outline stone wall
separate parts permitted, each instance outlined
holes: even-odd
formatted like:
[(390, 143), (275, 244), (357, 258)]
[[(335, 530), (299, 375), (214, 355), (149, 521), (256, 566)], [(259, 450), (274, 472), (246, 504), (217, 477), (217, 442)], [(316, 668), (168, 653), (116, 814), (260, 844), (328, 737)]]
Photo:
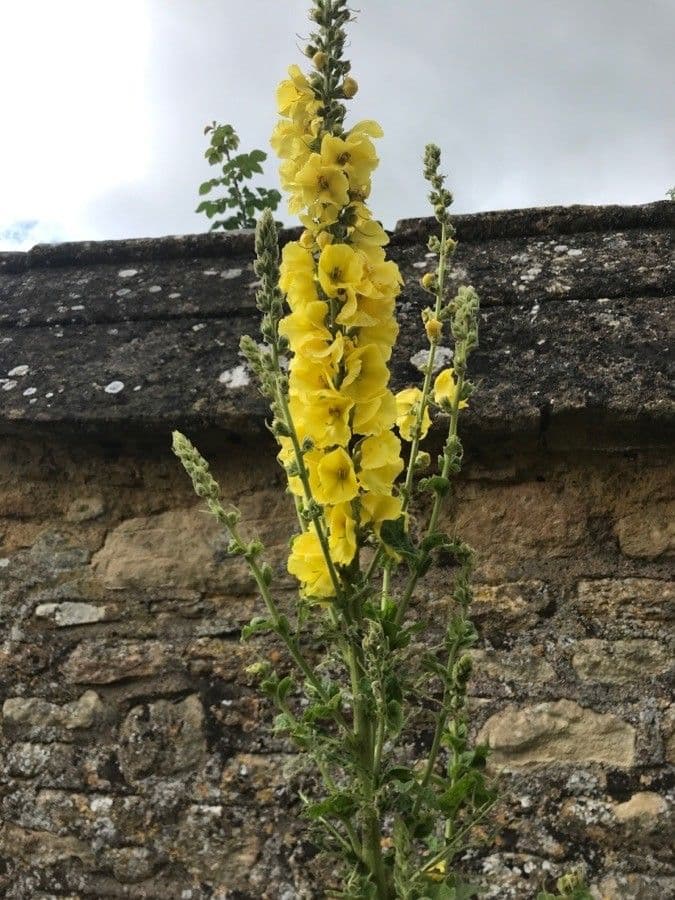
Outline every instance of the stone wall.
[[(312, 848), (299, 841), (291, 748), (270, 734), (271, 713), (242, 672), (252, 650), (238, 641), (238, 629), (260, 606), (241, 561), (226, 557), (224, 538), (201, 511), (167, 446), (128, 447), (18, 439), (4, 443), (0, 454), (2, 685), (0, 887), (6, 897), (271, 898), (306, 896)], [(668, 768), (675, 755), (675, 718), (669, 705), (667, 625), (674, 601), (665, 561), (672, 544), (668, 470), (662, 451), (607, 454), (555, 453), (542, 449), (527, 453), (516, 450), (469, 464), (448, 519), (480, 553), (475, 609), (483, 640), (472, 692), (477, 728), (489, 742), (509, 795), (496, 812), (498, 831), (494, 848), (481, 850), (475, 865), (500, 887), (489, 896), (523, 898), (573, 861), (586, 861), (600, 897), (665, 898), (675, 885), (668, 862)], [(213, 459), (223, 488), (270, 547), (283, 586), (292, 588), (283, 568), (284, 544), (293, 517), (270, 446), (223, 445)], [(437, 571), (419, 602), (443, 609), (448, 577)]]
[[(288, 744), (271, 734), (272, 711), (244, 672), (254, 649), (239, 642), (240, 626), (262, 610), (244, 564), (226, 554), (226, 540), (202, 510), (169, 447), (171, 426), (182, 427), (212, 461), (227, 498), (240, 505), (248, 531), (263, 537), (276, 569), (282, 604), (290, 602), (294, 585), (283, 566), (294, 517), (263, 421), (264, 411), (236, 349), (239, 333), (256, 328), (250, 235), (207, 236), (38, 248), (28, 254), (0, 254), (0, 895), (10, 898), (117, 898), (279, 900), (319, 896), (325, 880), (298, 818), (297, 788), (313, 788)], [(487, 898), (527, 900), (576, 862), (585, 864), (597, 899), (658, 900), (675, 895), (675, 874), (669, 852), (675, 748), (675, 711), (671, 699), (673, 592), (672, 414), (667, 359), (675, 203), (631, 208), (525, 210), (460, 217), (455, 280), (475, 283), (483, 301), (481, 348), (471, 362), (480, 388), (465, 419), (466, 465), (444, 523), (477, 549), (475, 616), (482, 637), (471, 692), (475, 731), (488, 741), (504, 797), (468, 864), (491, 885)], [(421, 345), (419, 276), (430, 265), (424, 244), (429, 222), (406, 222), (392, 235), (392, 250), (408, 281), (398, 309), (403, 338), (393, 362), (396, 388), (409, 381)], [(433, 571), (415, 602), (443, 621), (450, 572)], [(282, 650), (271, 642), (260, 649), (283, 668)], [(422, 731), (414, 751), (421, 754), (431, 735)]]

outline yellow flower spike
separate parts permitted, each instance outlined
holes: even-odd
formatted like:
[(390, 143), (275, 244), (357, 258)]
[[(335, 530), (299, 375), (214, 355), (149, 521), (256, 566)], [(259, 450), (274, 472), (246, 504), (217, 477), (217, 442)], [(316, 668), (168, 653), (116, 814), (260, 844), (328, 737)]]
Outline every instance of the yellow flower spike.
[(299, 212), (303, 207), (307, 207), (318, 201), (324, 204), (331, 204), (340, 208), (346, 206), (349, 202), (349, 183), (347, 177), (338, 166), (325, 165), (319, 154), (312, 153), (304, 166), (300, 169), (295, 177), (293, 186), (294, 194), (289, 202), (289, 212), (294, 213)]
[[(415, 425), (419, 405), (422, 399), (422, 392), (419, 388), (412, 387), (403, 390), (396, 394), (396, 406), (397, 410), (396, 423), (402, 438), (409, 442), (413, 440), (412, 430)], [(431, 420), (427, 409), (425, 409), (421, 425), (420, 435), (421, 439), (426, 436), (431, 425)]]
[(288, 572), (300, 580), (302, 587), (302, 593), (306, 596), (312, 596), (323, 599), (334, 596), (334, 587), (321, 546), (319, 539), (315, 531), (311, 529), (294, 538), (287, 566)]
[(313, 496), (320, 504), (332, 506), (348, 502), (358, 494), (358, 486), (352, 461), (348, 453), (341, 446), (324, 455), (317, 465), (311, 484)]
[[(435, 401), (442, 407), (447, 410), (453, 409), (457, 402), (457, 395), (458, 387), (453, 368), (449, 368), (442, 371), (435, 379), (433, 392)], [(468, 400), (460, 400), (457, 406), (458, 410), (468, 407)]]
[(337, 565), (349, 565), (355, 556), (357, 548), (355, 522), (353, 517), (350, 503), (341, 503), (332, 508), (328, 515), (329, 536), (328, 541), (331, 558)]
[(320, 284), (327, 296), (332, 298), (348, 294), (354, 295), (363, 277), (364, 264), (362, 258), (353, 248), (346, 244), (329, 244), (322, 251), (319, 259), (318, 270), (318, 276)]

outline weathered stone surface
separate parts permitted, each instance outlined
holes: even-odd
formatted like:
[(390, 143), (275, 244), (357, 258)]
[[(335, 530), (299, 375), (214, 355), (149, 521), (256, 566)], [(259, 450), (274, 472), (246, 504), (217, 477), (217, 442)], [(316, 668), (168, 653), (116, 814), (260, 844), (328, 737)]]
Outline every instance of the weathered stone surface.
[(141, 641), (127, 640), (102, 642), (93, 640), (81, 642), (72, 653), (64, 665), (62, 671), (68, 682), (77, 683), (107, 684), (125, 679), (154, 675), (160, 671), (167, 665), (173, 654), (172, 646), (164, 642), (153, 640)]
[(619, 621), (647, 630), (672, 619), (674, 610), (675, 590), (671, 582), (645, 578), (627, 578), (623, 579), (607, 578), (580, 582), (577, 588), (577, 608), (583, 619), (591, 619), (597, 622), (603, 627), (611, 627)]
[[(183, 428), (212, 462), (227, 501), (241, 506), (245, 535), (261, 534), (275, 571), (279, 603), (287, 610), (294, 585), (284, 568), (294, 515), (263, 421), (266, 410), (237, 351), (239, 333), (256, 329), (250, 235), (202, 237), (46, 248), (0, 261), (0, 386), (0, 433), (0, 702), (0, 894), (10, 900), (95, 897), (171, 900), (319, 898), (327, 884), (298, 814), (297, 790), (312, 789), (312, 776), (299, 770), (288, 743), (271, 733), (273, 711), (242, 671), (258, 649), (282, 670), (288, 663), (276, 640), (261, 636), (254, 647), (237, 642), (242, 622), (264, 610), (242, 561), (227, 559), (223, 536), (200, 507), (169, 445), (171, 427)], [(478, 557), (473, 615), (480, 632), (469, 710), (473, 728), (491, 736), (505, 800), (485, 827), (491, 844), (477, 848), (470, 864), (493, 900), (528, 900), (583, 858), (596, 896), (663, 898), (674, 892), (667, 841), (668, 759), (675, 762), (675, 713), (668, 709), (664, 636), (667, 631), (671, 484), (668, 334), (673, 288), (670, 260), (675, 204), (635, 208), (544, 210), (461, 217), (452, 284), (474, 282), (482, 298), (481, 347), (470, 363), (479, 387), (461, 426), (469, 470), (454, 487), (444, 524), (475, 546)], [(422, 348), (420, 275), (434, 264), (424, 249), (429, 221), (406, 223), (393, 234), (391, 246), (408, 282), (398, 305), (403, 340), (394, 360), (394, 386), (417, 379), (411, 361)], [(442, 632), (454, 570), (441, 561), (421, 587), (415, 612), (427, 610)], [(412, 732), (406, 751), (429, 745), (427, 726)]]
[(66, 511), (65, 516), (66, 521), (76, 523), (83, 522), (98, 518), (104, 513), (105, 509), (104, 501), (101, 495), (79, 497), (70, 503)]
[(543, 703), (523, 708), (512, 706), (490, 718), (481, 732), (481, 739), (486, 741), (493, 751), (490, 760), (493, 765), (501, 767), (524, 766), (548, 763), (572, 764), (597, 762), (623, 767), (633, 764), (635, 751), (635, 729), (612, 714), (599, 714), (568, 700), (561, 700), (554, 703)]
[(628, 556), (654, 559), (664, 554), (672, 554), (675, 550), (675, 503), (659, 503), (644, 507), (619, 519), (614, 527), (622, 552)]
[(519, 682), (537, 684), (555, 679), (555, 672), (552, 666), (536, 652), (542, 648), (532, 648), (531, 652), (524, 652), (504, 653), (496, 651), (475, 650), (471, 652), (475, 664), (474, 672), (477, 677), (492, 679), (509, 682)]
[(118, 756), (120, 767), (127, 781), (131, 782), (146, 776), (165, 776), (196, 769), (204, 762), (206, 747), (204, 731), (204, 712), (199, 696), (193, 695), (178, 703), (162, 700), (147, 705), (135, 707), (131, 710), (120, 729)]
[(572, 660), (573, 666), (579, 677), (585, 681), (619, 684), (636, 681), (641, 681), (666, 673), (672, 664), (672, 655), (665, 645), (655, 640), (642, 639), (609, 641), (597, 639), (578, 641)]
[(95, 691), (87, 690), (78, 700), (62, 705), (58, 705), (36, 697), (9, 697), (3, 704), (2, 711), (3, 721), (16, 725), (48, 727), (61, 727), (69, 730), (90, 728), (103, 718), (105, 710), (102, 700)]
[(474, 596), (472, 610), (473, 617), (492, 635), (494, 631), (500, 633), (532, 627), (538, 620), (538, 616), (550, 603), (546, 583), (537, 580), (533, 581), (507, 583), (498, 585), (475, 585)]
[(614, 815), (621, 822), (633, 822), (637, 821), (643, 824), (659, 817), (667, 811), (668, 805), (662, 796), (653, 792), (640, 792), (633, 795), (628, 801), (618, 804), (614, 807)]
[[(0, 344), (0, 368), (7, 384), (0, 394), (0, 421), (6, 428), (30, 422), (84, 423), (109, 434), (119, 422), (168, 430), (179, 419), (185, 426), (216, 425), (241, 432), (262, 432), (265, 410), (237, 351), (240, 334), (256, 332), (255, 278), (251, 269), (252, 239), (202, 237), (37, 248), (28, 255), (5, 257), (0, 281), (0, 329), (9, 341)], [(574, 416), (595, 428), (599, 409), (636, 429), (647, 423), (663, 425), (670, 404), (666, 366), (666, 310), (674, 293), (671, 260), (673, 205), (667, 202), (623, 210), (582, 208), (519, 211), (522, 228), (512, 232), (511, 211), (456, 218), (460, 242), (451, 277), (458, 282), (472, 282), (481, 294), (485, 312), (481, 346), (472, 363), (481, 384), (481, 400), (467, 416), (468, 427), (499, 433), (538, 429), (543, 415), (564, 441), (566, 416)], [(419, 289), (419, 276), (431, 262), (424, 257), (430, 220), (408, 222), (393, 235), (391, 249), (408, 283), (399, 305), (402, 330), (393, 383), (404, 384), (414, 375), (410, 361), (424, 344), (418, 316), (428, 297)], [(238, 371), (235, 387), (222, 375)], [(5, 374), (18, 369), (24, 374), (11, 378)], [(462, 232), (473, 236), (462, 244)], [(121, 389), (105, 391), (111, 383)]]
[(38, 605), (35, 610), (35, 618), (51, 620), (59, 627), (65, 627), (95, 623), (116, 617), (110, 613), (107, 607), (80, 602), (64, 602), (62, 603), (50, 603)]

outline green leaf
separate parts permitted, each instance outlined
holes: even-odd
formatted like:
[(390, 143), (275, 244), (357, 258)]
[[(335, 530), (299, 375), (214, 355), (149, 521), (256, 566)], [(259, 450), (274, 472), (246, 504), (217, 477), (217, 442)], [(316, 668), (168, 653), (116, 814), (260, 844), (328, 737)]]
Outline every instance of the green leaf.
[(344, 820), (348, 820), (353, 816), (357, 809), (358, 805), (353, 795), (347, 792), (336, 792), (320, 802), (309, 805), (305, 811), (308, 816), (313, 819), (332, 817)]
[(277, 697), (282, 702), (284, 701), (294, 685), (293, 680), (291, 676), (284, 676), (277, 686)]
[(409, 537), (405, 527), (405, 517), (401, 516), (398, 520), (386, 520), (382, 523), (380, 531), (380, 538), (387, 548), (393, 550), (396, 555), (403, 557), (409, 560), (415, 560), (417, 557), (417, 552)]
[(393, 781), (397, 781), (401, 783), (407, 783), (413, 781), (415, 777), (414, 772), (409, 768), (402, 766), (396, 766), (387, 770), (382, 777), (382, 783), (388, 783)]
[(270, 620), (263, 617), (254, 617), (249, 623), (242, 628), (241, 635), (241, 640), (244, 641), (248, 640), (253, 635), (263, 632), (268, 632), (274, 630), (274, 623)]

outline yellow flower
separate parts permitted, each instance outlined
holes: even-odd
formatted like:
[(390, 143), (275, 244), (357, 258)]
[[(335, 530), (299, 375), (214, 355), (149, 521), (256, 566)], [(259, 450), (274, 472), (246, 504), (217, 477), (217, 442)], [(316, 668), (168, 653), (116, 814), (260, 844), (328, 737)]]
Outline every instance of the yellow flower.
[[(349, 415), (354, 402), (348, 397), (334, 389), (327, 389), (314, 393), (291, 397), (289, 404), (292, 417), (299, 431), (305, 436), (311, 437), (318, 449), (336, 445), (346, 446), (350, 439)], [(327, 500), (322, 502), (340, 502)]]
[(289, 371), (289, 394), (299, 396), (327, 389), (334, 389), (334, 381), (337, 375), (337, 367), (334, 360), (329, 356), (322, 358), (309, 357), (302, 355), (296, 355), (290, 360)]
[(378, 159), (373, 145), (369, 138), (361, 133), (347, 135), (344, 139), (329, 135), (325, 135), (322, 140), (321, 149), (321, 154), (324, 164), (338, 166), (346, 173), (351, 186), (357, 186), (368, 182), (371, 174), (378, 164)]
[(371, 435), (378, 435), (392, 427), (396, 418), (396, 404), (394, 395), (388, 389), (379, 396), (355, 405), (352, 426), (354, 434)]
[(328, 306), (325, 302), (316, 300), (299, 306), (291, 313), (280, 320), (279, 325), (279, 334), (287, 338), (292, 349), (296, 352), (301, 352), (304, 348), (310, 353), (312, 348), (318, 344), (322, 349), (332, 337), (331, 333), (324, 323), (328, 312)]
[(318, 276), (321, 286), (328, 297), (333, 298), (340, 296), (344, 299), (349, 295), (354, 296), (363, 276), (363, 259), (353, 248), (346, 244), (329, 244), (321, 252), (318, 265)]
[(286, 243), (282, 251), (282, 260), (280, 266), (279, 286), (281, 291), (285, 293), (292, 309), (301, 304), (310, 303), (319, 299), (315, 279), (315, 263), (310, 250), (304, 247), (297, 241)]
[(345, 373), (340, 388), (357, 403), (381, 396), (390, 378), (390, 373), (377, 346), (373, 344), (368, 344), (354, 349), (346, 353), (344, 361)]
[(433, 343), (437, 343), (441, 336), (443, 328), (442, 322), (434, 317), (432, 317), (425, 322), (425, 329), (428, 339)]
[(368, 219), (359, 217), (353, 227), (350, 237), (352, 242), (358, 247), (362, 249), (373, 247), (381, 247), (389, 243), (389, 238), (380, 223), (373, 219)]
[(312, 114), (319, 108), (319, 104), (307, 79), (296, 64), (289, 66), (288, 72), (290, 77), (279, 84), (276, 93), (278, 111), (280, 115), (297, 120)]
[(465, 409), (468, 405), (468, 400), (458, 400), (458, 385), (455, 377), (453, 368), (449, 368), (444, 370), (436, 377), (434, 385), (434, 399), (439, 405), (448, 410), (453, 409), (456, 404), (458, 409)]
[(293, 213), (298, 212), (304, 207), (308, 207), (317, 202), (324, 204), (331, 204), (340, 208), (347, 205), (349, 201), (349, 184), (347, 178), (338, 166), (324, 165), (321, 155), (313, 152), (306, 163), (298, 172), (295, 178), (293, 187), (294, 195), (289, 202), (289, 211)]
[[(382, 357), (385, 362), (389, 361), (399, 330), (399, 326), (394, 318), (390, 316), (386, 316), (384, 320), (373, 326), (362, 327), (359, 331), (359, 344), (364, 343), (376, 345), (380, 351)], [(365, 306), (361, 297), (360, 306)]]
[[(413, 430), (415, 426), (422, 397), (422, 391), (418, 388), (406, 388), (395, 395), (397, 412), (396, 423), (402, 438), (407, 441), (413, 441)], [(420, 431), (420, 438), (424, 438), (428, 432), (431, 422), (427, 407), (425, 408)]]
[(332, 560), (339, 565), (349, 565), (353, 559), (357, 549), (355, 523), (351, 513), (351, 503), (341, 503), (331, 509), (328, 517), (329, 533), (328, 543)]
[(304, 492), (301, 480), (297, 475), (290, 475), (287, 468), (296, 462), (295, 452), (290, 437), (281, 437), (279, 441), (281, 448), (277, 456), (278, 461), (287, 473), (288, 483), (290, 492), (297, 496), (302, 496)]
[(425, 869), (424, 872), (425, 876), (429, 879), (436, 882), (441, 882), (445, 880), (446, 872), (446, 864), (445, 860), (441, 860), (432, 866)]
[(298, 578), (302, 585), (302, 594), (309, 596), (313, 596), (324, 599), (333, 596), (335, 592), (326, 561), (317, 535), (315, 531), (310, 530), (294, 538), (287, 566), (289, 573)]
[(402, 508), (402, 502), (401, 498), (385, 494), (368, 493), (361, 496), (361, 520), (365, 523), (370, 523), (376, 533), (379, 537), (380, 528), (383, 521), (395, 521), (400, 517)]
[(277, 156), (281, 159), (296, 159), (309, 158), (310, 152), (309, 145), (312, 136), (306, 133), (305, 123), (281, 120), (276, 125), (270, 138), (270, 143)]
[(358, 476), (359, 483), (365, 490), (378, 494), (391, 494), (395, 480), (405, 466), (400, 456), (401, 445), (398, 438), (389, 430), (376, 437), (369, 437), (364, 440), (361, 446), (361, 453), (360, 470)]
[(335, 505), (352, 500), (358, 494), (358, 486), (351, 458), (341, 446), (324, 455), (318, 463), (310, 481), (313, 495), (316, 500), (323, 505)]

